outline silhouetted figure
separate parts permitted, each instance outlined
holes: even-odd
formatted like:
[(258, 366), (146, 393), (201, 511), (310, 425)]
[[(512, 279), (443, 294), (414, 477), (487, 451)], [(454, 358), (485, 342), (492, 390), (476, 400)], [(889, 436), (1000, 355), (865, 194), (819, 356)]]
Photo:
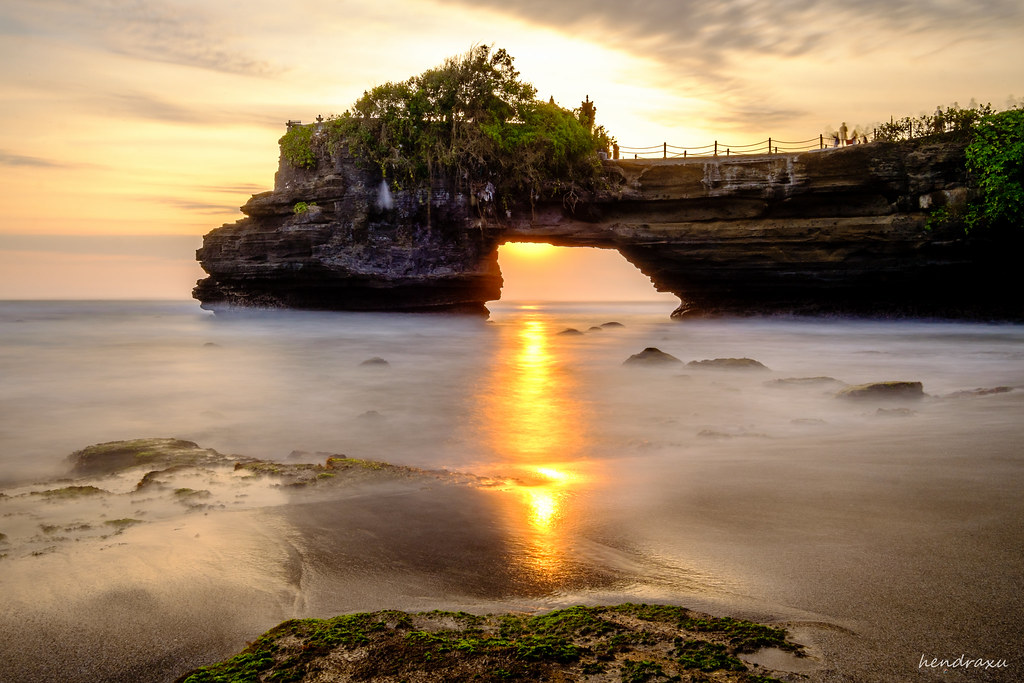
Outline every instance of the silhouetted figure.
[(842, 123), (839, 129), (839, 138), (842, 144), (845, 145), (849, 143), (848, 134), (848, 130), (846, 122), (842, 122)]

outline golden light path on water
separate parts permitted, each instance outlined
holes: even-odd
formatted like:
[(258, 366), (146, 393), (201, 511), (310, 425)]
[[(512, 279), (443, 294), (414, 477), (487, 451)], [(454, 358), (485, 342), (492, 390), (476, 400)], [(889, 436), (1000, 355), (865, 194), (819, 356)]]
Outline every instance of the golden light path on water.
[(500, 461), (498, 467), (515, 472), (503, 489), (516, 495), (516, 508), (512, 523), (527, 546), (527, 563), (538, 579), (554, 580), (564, 573), (567, 547), (563, 534), (573, 490), (593, 476), (583, 456), (586, 444), (585, 411), (575, 392), (574, 381), (552, 344), (552, 329), (541, 313), (529, 313), (530, 307), (522, 307), (523, 316), (517, 319), (515, 326), (505, 328), (487, 391), (483, 427)]

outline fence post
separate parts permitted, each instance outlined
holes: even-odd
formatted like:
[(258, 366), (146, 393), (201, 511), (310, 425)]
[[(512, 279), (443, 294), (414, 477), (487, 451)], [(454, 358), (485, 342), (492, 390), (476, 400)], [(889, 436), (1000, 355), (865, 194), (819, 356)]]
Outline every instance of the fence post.
[(714, 143), (714, 156), (716, 156), (717, 158), (718, 152), (718, 144), (717, 139)]
[(772, 154), (772, 140), (770, 136), (768, 139), (768, 155)]
[(819, 134), (819, 139), (820, 149), (824, 149), (823, 136), (823, 134)]
[(684, 149), (683, 158), (685, 159), (687, 155), (687, 151), (685, 150)]
[(663, 158), (667, 160), (667, 142), (663, 142)]

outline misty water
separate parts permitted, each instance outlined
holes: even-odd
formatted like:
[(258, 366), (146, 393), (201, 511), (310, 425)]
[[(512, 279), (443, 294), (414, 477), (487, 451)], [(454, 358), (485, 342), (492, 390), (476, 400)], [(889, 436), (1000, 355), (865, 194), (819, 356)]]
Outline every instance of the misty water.
[[(228, 655), (283, 619), (373, 609), (529, 610), (583, 603), (659, 601), (786, 625), (813, 657), (775, 664), (826, 681), (838, 669), (858, 680), (1014, 680), (1020, 669), (1024, 524), (1024, 326), (932, 321), (762, 318), (671, 321), (665, 304), (493, 304), (490, 319), (410, 314), (271, 312), (216, 317), (188, 302), (3, 302), (0, 306), (0, 550), (2, 680), (172, 680), (187, 669)], [(283, 490), (270, 479), (244, 480), (229, 473), (181, 473), (218, 503), (199, 507), (132, 493), (135, 478), (69, 479), (67, 455), (90, 444), (143, 437), (177, 437), (223, 453), (286, 462), (318, 462), (338, 454), (431, 470), (435, 477), (326, 490)], [(903, 402), (835, 398), (842, 385), (893, 380), (922, 381), (925, 397)], [(1010, 669), (943, 673), (919, 667), (920, 658), (962, 655), (1010, 660)], [(67, 483), (96, 485), (110, 495), (66, 502), (31, 495)], [(758, 360), (767, 369), (715, 370), (685, 365), (694, 360), (744, 357)], [(653, 346), (683, 361), (658, 367), (624, 366), (624, 359)], [(116, 533), (95, 533), (121, 517), (138, 522)]]

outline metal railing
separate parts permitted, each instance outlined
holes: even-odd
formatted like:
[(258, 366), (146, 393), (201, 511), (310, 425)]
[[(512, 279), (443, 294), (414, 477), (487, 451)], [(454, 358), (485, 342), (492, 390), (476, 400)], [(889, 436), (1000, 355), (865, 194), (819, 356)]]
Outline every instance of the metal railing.
[[(717, 141), (700, 147), (680, 147), (666, 143), (644, 147), (633, 147), (618, 145), (613, 148), (613, 159), (675, 159), (785, 154), (790, 154), (830, 148), (836, 145), (837, 138), (827, 137), (823, 134), (815, 138), (797, 141), (784, 141), (771, 138), (759, 142), (742, 145), (732, 145)], [(862, 139), (855, 139), (857, 144)]]

